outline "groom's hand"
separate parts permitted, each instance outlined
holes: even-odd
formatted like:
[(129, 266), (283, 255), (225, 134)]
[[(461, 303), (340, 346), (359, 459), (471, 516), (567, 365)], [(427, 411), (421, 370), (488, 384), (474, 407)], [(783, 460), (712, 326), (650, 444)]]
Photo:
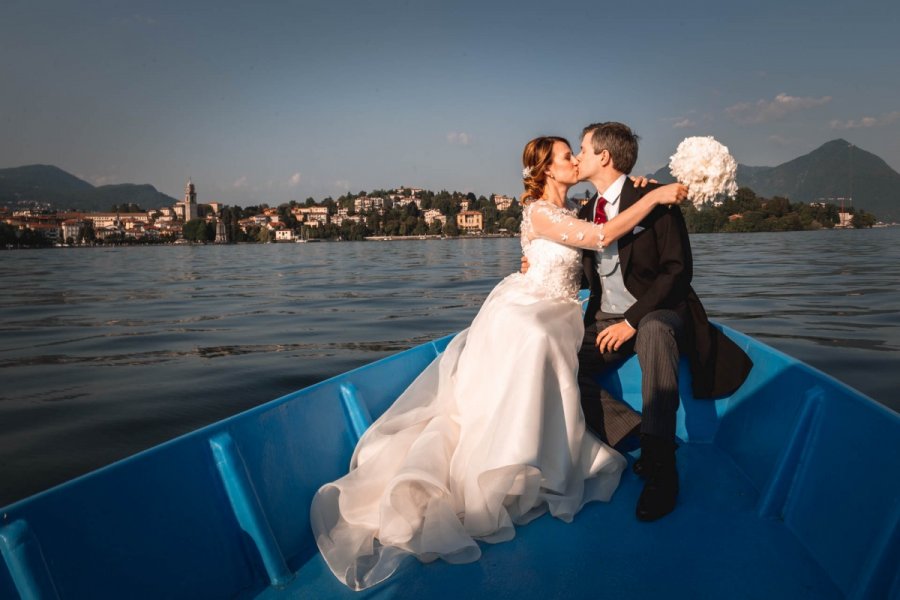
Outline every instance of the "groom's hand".
[(616, 351), (626, 342), (634, 336), (637, 331), (624, 320), (606, 328), (599, 332), (595, 343), (598, 349), (602, 353)]
[(526, 256), (523, 255), (521, 259), (521, 265), (520, 269), (521, 273), (525, 274), (528, 270), (530, 265), (528, 260)]

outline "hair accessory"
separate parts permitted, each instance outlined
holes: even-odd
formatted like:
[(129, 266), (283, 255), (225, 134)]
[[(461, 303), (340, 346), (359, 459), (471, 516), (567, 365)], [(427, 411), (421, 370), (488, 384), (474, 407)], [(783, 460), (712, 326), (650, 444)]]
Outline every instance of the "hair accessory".
[(522, 171), (522, 175), (523, 179), (527, 179), (527, 178), (531, 177), (533, 168), (531, 167), (524, 167)]

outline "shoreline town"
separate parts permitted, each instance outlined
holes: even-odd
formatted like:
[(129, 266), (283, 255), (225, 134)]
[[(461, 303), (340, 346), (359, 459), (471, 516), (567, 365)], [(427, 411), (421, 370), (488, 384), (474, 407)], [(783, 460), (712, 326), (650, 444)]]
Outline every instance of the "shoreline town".
[[(115, 205), (109, 212), (59, 211), (35, 203), (31, 207), (15, 209), (0, 206), (0, 248), (59, 247), (137, 244), (243, 243), (338, 241), (358, 240), (383, 241), (438, 239), (465, 237), (510, 237), (518, 234), (522, 210), (517, 198), (498, 194), (477, 197), (472, 193), (437, 191), (408, 187), (346, 195), (335, 199), (293, 201), (272, 208), (265, 204), (243, 208), (215, 202), (198, 204), (196, 185), (188, 180), (183, 199), (170, 206), (145, 210), (133, 204)], [(683, 207), (691, 233), (777, 231), (880, 227), (873, 215), (827, 202), (793, 203), (785, 198), (760, 199), (750, 188), (741, 188), (735, 197), (700, 210), (689, 204)]]
[(406, 188), (330, 198), (317, 204), (311, 197), (304, 204), (295, 201), (277, 206), (230, 207), (217, 202), (198, 204), (196, 186), (190, 179), (186, 184), (184, 198), (172, 206), (143, 210), (133, 205), (113, 206), (115, 210), (106, 212), (54, 211), (49, 206), (18, 209), (0, 208), (0, 225), (4, 226), (5, 248), (43, 246), (85, 246), (119, 244), (282, 242), (310, 242), (324, 240), (374, 240), (439, 239), (462, 236), (483, 237), (509, 237), (517, 234), (522, 210), (515, 198), (498, 194), (488, 198), (457, 192), (432, 192), (418, 188)]

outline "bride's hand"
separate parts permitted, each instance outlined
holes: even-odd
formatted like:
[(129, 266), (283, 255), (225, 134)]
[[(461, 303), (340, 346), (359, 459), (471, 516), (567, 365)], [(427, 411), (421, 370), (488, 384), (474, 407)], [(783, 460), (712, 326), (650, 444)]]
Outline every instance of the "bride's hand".
[(673, 183), (657, 188), (646, 194), (646, 197), (661, 205), (667, 205), (676, 204), (686, 199), (688, 194), (688, 187), (679, 183)]
[(629, 176), (635, 188), (642, 188), (646, 187), (648, 183), (658, 183), (658, 181), (654, 179), (649, 179), (643, 176)]

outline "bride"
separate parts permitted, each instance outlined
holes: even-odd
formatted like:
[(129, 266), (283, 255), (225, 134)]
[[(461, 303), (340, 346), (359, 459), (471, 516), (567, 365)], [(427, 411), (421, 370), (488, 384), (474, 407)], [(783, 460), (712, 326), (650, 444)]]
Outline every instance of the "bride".
[(321, 554), (336, 577), (353, 590), (364, 589), (385, 580), (409, 554), (426, 563), (439, 557), (454, 564), (478, 560), (481, 553), (477, 541), (500, 542), (514, 538), (514, 524), (524, 524), (547, 511), (567, 522), (589, 501), (610, 499), (626, 464), (625, 457), (586, 432), (579, 400), (576, 357), (583, 337), (582, 311), (577, 298), (582, 270), (580, 249), (599, 249), (631, 231), (657, 204), (672, 204), (685, 198), (685, 187), (674, 183), (649, 192), (632, 207), (601, 226), (578, 219), (566, 202), (567, 190), (578, 181), (578, 163), (566, 139), (541, 136), (527, 143), (523, 155), (525, 192), (520, 244), (531, 265), (527, 272), (510, 274), (493, 289), (469, 328), (459, 333), (361, 438), (352, 457), (348, 474), (321, 487), (311, 504), (311, 523)]

